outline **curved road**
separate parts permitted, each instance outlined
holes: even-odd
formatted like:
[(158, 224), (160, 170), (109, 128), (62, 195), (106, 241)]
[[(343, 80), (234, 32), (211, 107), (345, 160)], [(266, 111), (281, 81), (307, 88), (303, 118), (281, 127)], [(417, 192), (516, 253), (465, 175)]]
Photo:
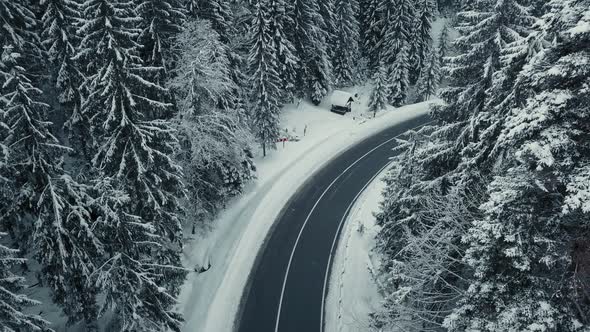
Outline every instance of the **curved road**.
[(242, 298), (235, 330), (242, 332), (323, 332), (323, 302), (327, 291), (325, 283), (328, 279), (330, 263), (340, 231), (341, 224), (348, 214), (350, 207), (364, 188), (388, 163), (393, 154), (392, 149), (396, 144), (393, 138), (428, 121), (428, 116), (421, 116), (386, 129), (354, 146), (331, 161), (304, 184), (286, 205), (268, 236), (262, 249), (258, 256)]

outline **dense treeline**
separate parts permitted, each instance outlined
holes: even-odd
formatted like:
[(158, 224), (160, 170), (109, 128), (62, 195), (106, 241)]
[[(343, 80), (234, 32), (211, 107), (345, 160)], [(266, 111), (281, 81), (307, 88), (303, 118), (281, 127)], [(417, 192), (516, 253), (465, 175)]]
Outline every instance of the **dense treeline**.
[(397, 326), (406, 331), (579, 331), (588, 330), (590, 309), (588, 259), (590, 251), (590, 143), (590, 1), (522, 0), (483, 0), (463, 2), (454, 24), (459, 36), (454, 42), (455, 55), (439, 48), (439, 57), (443, 56), (448, 85), (440, 94), (446, 103), (432, 107), (433, 123), (408, 134), (400, 142), (400, 154), (387, 178), (387, 187), (378, 222), (381, 226), (377, 247), (385, 260), (381, 270), (387, 294), (385, 311), (376, 314), (375, 325), (385, 329)]
[(0, 286), (0, 329), (4, 331), (39, 331), (51, 328), (48, 321), (23, 309), (38, 302), (23, 295), (26, 275), (36, 274), (40, 286), (47, 287), (69, 321), (84, 330), (137, 331), (180, 330), (183, 319), (173, 306), (188, 270), (182, 267), (180, 257), (186, 233), (206, 225), (230, 197), (241, 194), (245, 184), (255, 177), (252, 142), (272, 149), (278, 136), (281, 105), (304, 97), (317, 104), (334, 88), (356, 85), (369, 76), (375, 82), (371, 110), (376, 112), (388, 104), (403, 105), (414, 85), (418, 101), (435, 94), (441, 57), (450, 50), (433, 47), (430, 32), (435, 3), (425, 0), (234, 0), (0, 0)]

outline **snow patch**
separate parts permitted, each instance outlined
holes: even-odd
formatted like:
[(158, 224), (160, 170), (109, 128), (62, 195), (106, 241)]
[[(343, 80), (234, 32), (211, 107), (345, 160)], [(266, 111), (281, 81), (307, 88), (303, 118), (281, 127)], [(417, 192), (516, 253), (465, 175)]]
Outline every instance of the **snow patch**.
[(305, 101), (286, 106), (282, 114), (282, 128), (288, 136), (298, 136), (299, 142), (277, 143), (277, 151), (271, 151), (267, 158), (257, 157), (259, 179), (245, 190), (245, 194), (231, 202), (215, 221), (211, 231), (198, 234), (184, 247), (184, 266), (197, 268), (211, 264), (211, 268), (203, 273), (190, 273), (180, 295), (178, 308), (184, 315), (186, 322), (183, 330), (188, 332), (211, 331), (219, 332), (232, 331), (243, 291), (257, 255), (265, 238), (282, 208), (305, 180), (330, 160), (354, 144), (390, 126), (428, 113), (431, 101), (381, 112), (374, 118), (367, 111), (370, 92), (369, 87), (345, 89), (350, 93), (359, 95), (352, 112), (344, 116), (329, 112), (329, 99), (316, 107)]

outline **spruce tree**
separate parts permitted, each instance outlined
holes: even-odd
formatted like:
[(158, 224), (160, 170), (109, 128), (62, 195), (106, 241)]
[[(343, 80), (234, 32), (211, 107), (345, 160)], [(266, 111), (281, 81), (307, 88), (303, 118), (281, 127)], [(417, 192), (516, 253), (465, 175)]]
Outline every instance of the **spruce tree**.
[(279, 103), (281, 83), (278, 74), (277, 52), (274, 48), (273, 37), (270, 23), (268, 0), (258, 0), (255, 4), (255, 17), (252, 26), (253, 30), (252, 33), (251, 50), (249, 59), (252, 76), (253, 87), (252, 92), (252, 123), (256, 137), (263, 149), (263, 155), (266, 156), (267, 147), (274, 148), (279, 135), (279, 121), (280, 107)]
[(409, 46), (403, 45), (398, 53), (394, 62), (390, 73), (389, 84), (390, 83), (388, 100), (392, 105), (397, 107), (401, 106), (406, 102), (407, 92), (409, 85), (409, 53)]
[(321, 19), (319, 27), (325, 32), (328, 58), (332, 62), (337, 52), (334, 48), (337, 42), (337, 31), (339, 27), (338, 22), (336, 16), (336, 10), (338, 10), (336, 0), (322, 0), (324, 1), (317, 1), (319, 14), (321, 17)]
[(435, 9), (432, 0), (417, 0), (415, 7), (416, 12), (415, 23), (412, 35), (412, 41), (410, 44), (410, 83), (415, 84), (425, 64), (426, 58), (428, 56), (432, 43), (431, 31), (432, 29), (432, 17), (433, 19)]
[[(171, 44), (175, 35), (181, 31), (186, 17), (180, 0), (142, 0), (138, 6), (137, 10), (141, 17), (139, 41), (141, 45), (142, 60), (146, 66), (162, 67), (165, 73), (171, 69)], [(163, 84), (163, 78), (156, 76), (153, 80), (159, 84)]]
[(374, 85), (369, 104), (369, 110), (373, 113), (374, 117), (378, 111), (385, 109), (387, 103), (387, 99), (389, 95), (389, 91), (387, 89), (389, 88), (387, 73), (385, 66), (379, 66), (378, 69), (373, 76), (373, 83)]
[[(469, 325), (476, 313), (471, 310), (476, 302), (468, 302), (468, 292), (480, 289), (471, 283), (472, 260), (467, 259), (470, 249), (466, 241), (471, 225), (476, 225), (482, 216), (481, 208), (489, 196), (487, 187), (494, 175), (494, 167), (503, 162), (491, 153), (504, 119), (502, 115), (502, 100), (490, 97), (489, 91), (498, 77), (513, 77), (513, 74), (501, 74), (505, 71), (519, 70), (512, 61), (521, 57), (504, 57), (515, 44), (522, 45), (521, 40), (527, 36), (532, 20), (526, 8), (512, 0), (500, 2), (479, 2), (477, 7), (459, 14), (457, 29), (461, 35), (455, 42), (459, 55), (450, 58), (448, 71), (452, 85), (441, 94), (447, 103), (433, 108), (435, 122), (407, 135), (401, 142), (400, 149), (405, 152), (397, 158), (396, 169), (389, 175), (386, 197), (378, 222), (383, 227), (378, 237), (378, 249), (390, 258), (382, 271), (390, 281), (387, 287), (391, 296), (386, 305), (386, 320), (398, 324), (414, 317), (407, 329), (418, 331), (443, 328), (455, 331), (474, 329), (486, 330), (486, 325)], [(485, 309), (484, 300), (478, 304), (478, 312), (497, 312)], [(515, 81), (507, 80), (502, 85), (510, 90)], [(521, 48), (516, 54), (528, 53)]]
[(44, 12), (42, 17), (43, 27), (42, 35), (43, 39), (43, 45), (47, 51), (51, 68), (50, 72), (52, 81), (57, 89), (58, 99), (63, 109), (63, 116), (64, 124), (69, 133), (70, 143), (75, 149), (74, 153), (78, 153), (89, 159), (89, 148), (85, 143), (84, 137), (89, 129), (87, 121), (80, 113), (80, 106), (82, 101), (81, 86), (84, 77), (79, 68), (80, 64), (74, 60), (79, 39), (75, 32), (80, 18), (79, 3), (72, 0), (45, 0), (40, 3), (44, 6)]
[(441, 73), (439, 80), (439, 84), (443, 82), (443, 77), (445, 77), (446, 69), (446, 65), (445, 58), (451, 55), (451, 47), (449, 37), (449, 29), (447, 24), (445, 23), (442, 28), (437, 40), (437, 52), (439, 57), (438, 62), (440, 67)]
[(295, 84), (297, 77), (297, 73), (299, 60), (296, 55), (296, 51), (291, 41), (288, 37), (287, 32), (288, 27), (293, 26), (293, 21), (287, 14), (285, 0), (269, 0), (270, 16), (270, 30), (273, 37), (273, 47), (276, 48), (277, 55), (277, 62), (279, 65), (277, 72), (281, 82), (281, 89), (283, 92), (280, 100), (283, 102), (289, 102), (293, 100), (294, 94), (296, 89)]
[(232, 10), (230, 1), (222, 0), (189, 0), (189, 12), (192, 14), (201, 18), (209, 20), (212, 24), (213, 29), (219, 34), (221, 42), (225, 44), (229, 43), (234, 34), (235, 28), (233, 25), (234, 21), (234, 15)]
[(1, 103), (10, 133), (6, 136), (4, 144), (10, 148), (8, 162), (8, 173), (13, 174), (11, 186), (15, 190), (4, 213), (9, 216), (5, 221), (13, 233), (20, 229), (22, 243), (34, 241), (33, 253), (42, 266), (42, 281), (47, 283), (53, 291), (53, 300), (62, 306), (72, 323), (84, 319), (90, 331), (96, 317), (95, 288), (88, 280), (94, 268), (94, 259), (101, 251), (101, 245), (92, 228), (91, 201), (84, 186), (79, 184), (66, 174), (62, 168), (62, 155), (68, 151), (50, 131), (52, 123), (46, 120), (49, 106), (40, 101), (42, 92), (33, 85), (24, 68), (25, 60), (10, 47), (5, 47), (2, 57), (2, 66), (0, 73), (5, 80), (1, 93)]
[(421, 72), (420, 76), (416, 85), (416, 93), (417, 101), (419, 102), (427, 100), (431, 97), (436, 95), (436, 91), (440, 80), (440, 74), (439, 57), (436, 49), (432, 48), (427, 57)]
[(355, 68), (359, 60), (359, 52), (358, 48), (359, 42), (359, 26), (354, 9), (356, 0), (336, 0), (335, 5), (335, 26), (337, 27), (335, 33), (335, 42), (332, 47), (337, 50), (333, 56), (333, 66), (335, 82), (338, 86), (348, 86), (354, 84), (354, 78)]
[(389, 100), (392, 105), (397, 106), (401, 106), (405, 101), (407, 95), (407, 91), (410, 84), (409, 79), (411, 66), (410, 59), (410, 46), (415, 42), (410, 40), (413, 34), (413, 30), (415, 26), (416, 12), (412, 0), (387, 0), (382, 4), (385, 11), (385, 32), (381, 41), (378, 45), (379, 53), (383, 64), (388, 70), (390, 77), (389, 83), (391, 83)]
[(378, 69), (380, 54), (380, 50), (379, 45), (383, 37), (385, 26), (385, 8), (382, 4), (383, 0), (365, 0), (364, 5), (361, 10), (364, 14), (361, 24), (362, 38), (362, 49), (365, 56), (367, 57), (370, 71), (374, 71)]
[(332, 83), (332, 76), (330, 60), (328, 54), (327, 34), (323, 27), (324, 26), (323, 19), (319, 12), (318, 0), (296, 0), (293, 5), (293, 12), (294, 30), (290, 35), (300, 60), (300, 68), (296, 86), (302, 89), (299, 93), (309, 96), (311, 100), (314, 104), (319, 104), (328, 93)]
[[(589, 71), (590, 12), (589, 1), (551, 1), (548, 7), (548, 12), (537, 27), (538, 32), (529, 36), (527, 43), (511, 43), (503, 55), (503, 62), (518, 63), (518, 59), (527, 59), (515, 79), (494, 110), (503, 116), (490, 155), (502, 162), (494, 168), (494, 176), (487, 187), (488, 199), (482, 206), (482, 217), (472, 224), (465, 239), (469, 247), (465, 259), (474, 272), (465, 298), (444, 323), (453, 330), (478, 329), (485, 331), (499, 331), (509, 329), (525, 330), (533, 326), (539, 329), (562, 331), (575, 331), (588, 327), (587, 283), (588, 223), (588, 161), (589, 151), (588, 140), (588, 89)], [(549, 47), (535, 55), (535, 48), (531, 49), (531, 39), (540, 38), (552, 42)], [(514, 57), (513, 44), (521, 50)], [(496, 6), (497, 10), (511, 8)], [(523, 8), (512, 5), (514, 10)], [(489, 102), (486, 108), (493, 109)]]
[(91, 0), (84, 3), (84, 25), (79, 29), (83, 37), (78, 57), (89, 62), (86, 84), (90, 92), (81, 108), (91, 121), (95, 152), (92, 163), (100, 179), (95, 186), (102, 199), (102, 235), (106, 259), (93, 275), (105, 298), (100, 313), (113, 309), (119, 322), (118, 329), (123, 331), (134, 330), (158, 331), (167, 328), (179, 330), (181, 322), (181, 316), (173, 310), (174, 300), (186, 273), (180, 266), (179, 247), (181, 239), (180, 212), (178, 200), (183, 194), (180, 168), (171, 158), (176, 141), (170, 122), (154, 117), (166, 112), (172, 105), (151, 97), (168, 93), (164, 88), (149, 80), (150, 75), (163, 68), (144, 66), (139, 55), (139, 47), (135, 41), (140, 31), (133, 26), (141, 20), (132, 1)]
[[(40, 304), (32, 299), (21, 293), (24, 287), (24, 278), (15, 275), (11, 272), (15, 266), (25, 263), (25, 259), (17, 258), (18, 250), (12, 249), (0, 244), (0, 324), (2, 331), (12, 332), (13, 331), (48, 331), (48, 322), (41, 318), (40, 316), (23, 313), (24, 308)], [(0, 237), (7, 235), (0, 232)]]

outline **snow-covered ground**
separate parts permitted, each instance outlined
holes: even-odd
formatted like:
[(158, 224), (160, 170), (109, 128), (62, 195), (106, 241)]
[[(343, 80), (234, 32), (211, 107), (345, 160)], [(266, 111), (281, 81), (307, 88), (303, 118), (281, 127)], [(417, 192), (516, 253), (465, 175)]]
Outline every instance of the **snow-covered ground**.
[[(179, 298), (179, 307), (186, 319), (185, 332), (211, 331), (220, 332), (232, 330), (242, 293), (257, 254), (282, 207), (308, 177), (321, 168), (324, 164), (355, 143), (391, 125), (428, 113), (428, 103), (415, 104), (397, 109), (392, 108), (378, 113), (376, 119), (366, 112), (369, 95), (369, 88), (348, 90), (360, 97), (353, 107), (353, 113), (343, 116), (329, 112), (329, 101), (316, 108), (304, 101), (298, 105), (288, 105), (283, 112), (282, 126), (302, 139), (298, 142), (287, 142), (284, 147), (280, 144), (265, 158), (257, 157), (259, 179), (246, 189), (246, 193), (237, 199), (214, 221), (212, 230), (196, 237), (186, 246), (184, 254), (185, 263), (188, 267), (207, 265), (210, 261), (212, 268), (203, 274), (190, 273)], [(307, 125), (306, 136), (302, 133)]]
[(385, 184), (382, 180), (387, 172), (383, 170), (365, 190), (354, 205), (345, 223), (334, 258), (330, 277), (329, 288), (326, 301), (325, 316), (326, 332), (347, 332), (370, 331), (369, 322), (369, 314), (378, 311), (382, 298), (376, 281), (375, 272), (378, 268), (379, 261), (372, 258), (372, 251), (378, 228), (375, 223), (374, 212), (378, 211)]

